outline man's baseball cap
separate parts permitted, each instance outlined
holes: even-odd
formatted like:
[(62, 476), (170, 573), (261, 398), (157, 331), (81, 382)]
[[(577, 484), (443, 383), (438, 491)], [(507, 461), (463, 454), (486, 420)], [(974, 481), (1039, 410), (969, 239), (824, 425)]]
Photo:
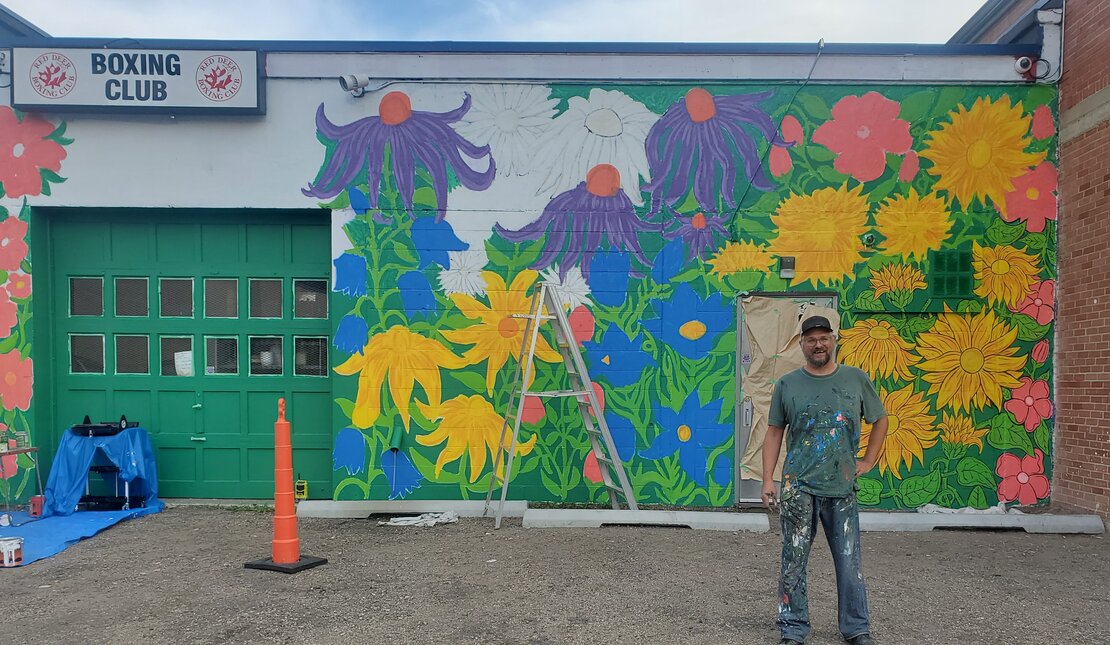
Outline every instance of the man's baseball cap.
[(815, 315), (807, 318), (802, 322), (801, 329), (802, 334), (804, 334), (810, 330), (815, 329), (824, 329), (831, 332), (834, 331), (830, 321), (824, 316)]

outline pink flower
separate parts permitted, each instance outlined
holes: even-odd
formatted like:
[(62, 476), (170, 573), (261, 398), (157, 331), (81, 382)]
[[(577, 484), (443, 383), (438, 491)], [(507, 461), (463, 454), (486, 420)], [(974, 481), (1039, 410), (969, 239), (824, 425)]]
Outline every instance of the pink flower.
[(33, 378), (33, 363), (31, 359), (23, 359), (18, 351), (11, 351), (0, 355), (0, 404), (5, 409), (10, 410), (19, 409), (24, 411), (28, 410), (32, 394)]
[(0, 338), (5, 338), (11, 335), (11, 331), (18, 323), (16, 304), (10, 298), (6, 289), (0, 286)]
[(1045, 339), (1038, 342), (1033, 348), (1031, 352), (1031, 356), (1036, 363), (1044, 363), (1047, 359), (1050, 351), (1048, 340)]
[(1034, 110), (1032, 121), (1031, 133), (1035, 139), (1044, 139), (1052, 136), (1056, 133), (1056, 129), (1052, 113), (1050, 109), (1047, 105), (1042, 105)]
[(1031, 292), (1012, 310), (1034, 318), (1039, 325), (1045, 325), (1054, 319), (1054, 280), (1048, 279), (1034, 285)]
[(540, 397), (532, 396), (525, 396), (523, 411), (521, 419), (524, 423), (533, 424), (537, 423), (545, 417), (546, 411), (545, 405)]
[(1057, 200), (1055, 195), (1058, 185), (1057, 170), (1051, 163), (1045, 162), (1025, 174), (1013, 180), (1014, 189), (1005, 195), (1005, 210), (1001, 212), (1002, 218), (1009, 223), (1020, 219), (1026, 222), (1026, 229), (1031, 232), (1043, 232), (1047, 220), (1057, 220)]
[(824, 123), (814, 132), (813, 141), (825, 146), (838, 155), (833, 166), (841, 173), (850, 175), (861, 182), (873, 180), (882, 175), (886, 167), (886, 153), (903, 154), (909, 152), (912, 142), (908, 122), (897, 118), (900, 110), (900, 105), (876, 92), (869, 92), (862, 96), (845, 96), (832, 109), (833, 119)]
[(600, 483), (603, 479), (598, 461), (592, 449), (587, 452), (583, 467), (583, 476), (592, 483)]
[(1030, 377), (1022, 377), (1020, 386), (1012, 390), (1012, 398), (1004, 404), (1004, 409), (1012, 415), (1016, 422), (1023, 424), (1027, 432), (1032, 432), (1038, 427), (1042, 420), (1051, 417), (1054, 411), (1053, 405), (1049, 397), (1049, 387), (1046, 381), (1040, 380), (1033, 381)]
[(43, 181), (40, 171), (46, 169), (55, 172), (60, 170), (62, 160), (67, 156), (64, 148), (55, 141), (44, 139), (55, 131), (55, 126), (40, 116), (33, 114), (23, 114), (21, 119), (9, 107), (0, 107), (0, 182), (6, 195), (13, 198), (28, 195), (40, 195)]
[[(3, 478), (6, 480), (12, 478), (18, 471), (18, 455), (10, 455), (2, 457), (3, 469)], [(15, 438), (8, 440), (8, 447), (14, 449), (18, 446)], [(0, 424), (0, 432), (7, 430), (7, 426)]]
[(592, 339), (595, 331), (596, 322), (593, 313), (584, 305), (580, 305), (571, 312), (568, 319), (574, 336), (576, 341), (581, 344)]
[(775, 177), (780, 177), (790, 172), (793, 167), (792, 159), (789, 151), (785, 148), (775, 146), (771, 148), (769, 155), (769, 167), (771, 174)]
[(1020, 458), (1011, 453), (1004, 453), (997, 459), (996, 474), (1003, 478), (998, 487), (998, 498), (1004, 502), (1018, 501), (1023, 505), (1030, 505), (1047, 496), (1050, 489), (1049, 482), (1044, 473), (1042, 450), (1034, 449), (1035, 457), (1031, 456)]
[(10, 217), (0, 221), (0, 270), (15, 271), (19, 269), (22, 262), (27, 256), (28, 248), (25, 239), (28, 228), (27, 223), (15, 217)]
[(791, 115), (787, 115), (783, 117), (781, 124), (781, 131), (784, 143), (802, 145), (805, 140), (804, 130), (798, 119)]
[(899, 171), (898, 180), (904, 182), (910, 182), (914, 180), (920, 168), (920, 161), (916, 152), (911, 150), (904, 155)]
[(30, 276), (20, 272), (10, 273), (6, 287), (11, 297), (20, 299), (29, 297), (31, 294), (32, 285)]

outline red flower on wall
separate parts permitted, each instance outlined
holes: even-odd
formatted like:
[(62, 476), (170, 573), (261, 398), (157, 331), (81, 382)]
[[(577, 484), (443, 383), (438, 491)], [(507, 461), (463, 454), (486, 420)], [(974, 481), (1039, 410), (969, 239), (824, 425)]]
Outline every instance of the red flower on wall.
[(1041, 282), (1033, 286), (1032, 291), (1012, 310), (1033, 317), (1039, 325), (1046, 325), (1054, 319), (1054, 280), (1049, 279)]
[(996, 472), (1002, 479), (998, 488), (998, 498), (1004, 502), (1018, 501), (1023, 505), (1029, 505), (1048, 496), (1050, 488), (1048, 478), (1044, 475), (1043, 456), (1042, 450), (1034, 449), (1035, 456), (1018, 457), (1011, 453), (1004, 453), (997, 459)]
[(33, 363), (31, 359), (23, 359), (17, 350), (0, 354), (0, 404), (5, 409), (10, 410), (19, 409), (24, 411), (28, 410), (32, 394), (33, 378)]
[(1038, 363), (1043, 363), (1048, 359), (1050, 348), (1047, 339), (1045, 339), (1037, 343), (1033, 348), (1031, 352), (1031, 356), (1034, 361)]
[(1050, 163), (1045, 162), (1023, 175), (1013, 180), (1014, 189), (1005, 195), (1005, 210), (1000, 214), (1007, 223), (1023, 219), (1026, 223), (1026, 229), (1031, 232), (1043, 232), (1047, 220), (1055, 220), (1057, 215), (1057, 200), (1055, 195), (1058, 185), (1057, 169)]
[(1031, 128), (1031, 134), (1036, 139), (1044, 139), (1052, 136), (1056, 133), (1056, 129), (1052, 113), (1049, 107), (1044, 104), (1034, 110)]
[(1033, 380), (1029, 377), (1022, 377), (1020, 386), (1012, 390), (1012, 398), (1005, 403), (1004, 407), (1014, 418), (1017, 422), (1023, 424), (1027, 432), (1032, 432), (1039, 426), (1042, 420), (1051, 417), (1054, 410), (1053, 405), (1049, 397), (1049, 386), (1044, 380)]
[(56, 129), (54, 124), (35, 114), (24, 114), (21, 121), (12, 109), (0, 106), (0, 183), (6, 196), (15, 197), (40, 194), (42, 187), (41, 168), (56, 172), (60, 170), (62, 160), (67, 156), (64, 148), (57, 142), (45, 139)]
[(899, 181), (906, 182), (910, 182), (914, 180), (919, 172), (920, 164), (920, 159), (916, 152), (910, 150), (903, 158), (898, 175)]
[[(18, 455), (9, 455), (1, 458), (3, 461), (3, 472), (2, 477), (6, 480), (11, 478), (18, 473)], [(15, 439), (10, 439), (7, 443), (9, 448), (14, 449), (18, 446)], [(5, 424), (0, 424), (0, 436), (9, 428)]]
[(19, 269), (21, 263), (27, 257), (28, 249), (25, 239), (28, 227), (26, 223), (16, 217), (8, 217), (0, 222), (0, 270), (13, 271)]
[(0, 338), (5, 338), (11, 335), (11, 330), (18, 324), (16, 304), (10, 299), (8, 291), (4, 288), (0, 286)]
[(862, 96), (845, 96), (832, 109), (833, 119), (824, 123), (814, 132), (813, 141), (825, 146), (838, 155), (833, 165), (837, 171), (851, 176), (862, 182), (873, 180), (882, 175), (886, 167), (886, 153), (903, 154), (908, 153), (913, 142), (909, 130), (909, 122), (898, 118), (900, 105), (876, 92), (869, 92)]
[[(773, 176), (780, 177), (790, 172), (793, 167), (791, 155), (786, 147), (772, 146), (769, 155), (769, 167)], [(797, 118), (791, 115), (785, 115), (782, 120), (780, 128), (782, 143), (797, 145), (803, 144), (805, 139), (804, 130)]]
[(31, 295), (32, 287), (31, 279), (30, 275), (20, 272), (10, 273), (6, 286), (7, 290), (11, 297), (20, 299), (29, 297)]

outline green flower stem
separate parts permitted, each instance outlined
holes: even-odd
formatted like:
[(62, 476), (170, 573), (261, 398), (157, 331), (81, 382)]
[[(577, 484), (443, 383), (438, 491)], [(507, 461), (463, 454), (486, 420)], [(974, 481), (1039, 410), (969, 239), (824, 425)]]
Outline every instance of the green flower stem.
[(889, 470), (886, 473), (887, 484), (890, 490), (896, 505), (896, 508), (904, 508), (905, 506), (901, 498), (901, 494), (894, 484), (893, 471)]

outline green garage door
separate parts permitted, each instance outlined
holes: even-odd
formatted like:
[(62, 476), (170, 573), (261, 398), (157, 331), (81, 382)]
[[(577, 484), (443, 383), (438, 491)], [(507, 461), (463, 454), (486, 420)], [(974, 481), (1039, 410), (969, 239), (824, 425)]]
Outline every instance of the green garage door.
[(115, 215), (81, 212), (51, 216), (52, 295), (56, 417), (63, 426), (78, 422), (87, 413), (94, 421), (118, 419), (121, 414), (138, 421), (149, 431), (156, 453), (162, 497), (264, 498), (273, 496), (273, 431), (278, 399), (284, 396), (293, 425), (294, 473), (309, 482), (310, 497), (330, 497), (330, 416), (328, 291), (330, 240), (326, 214), (191, 212), (188, 216), (162, 211)]

